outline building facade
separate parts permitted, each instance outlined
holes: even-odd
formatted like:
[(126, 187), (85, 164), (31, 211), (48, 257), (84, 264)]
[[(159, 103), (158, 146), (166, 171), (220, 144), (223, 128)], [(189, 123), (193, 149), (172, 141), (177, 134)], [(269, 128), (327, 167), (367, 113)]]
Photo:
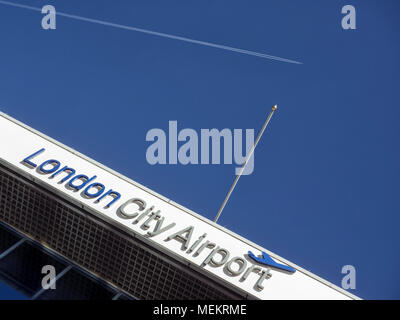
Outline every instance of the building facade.
[[(8, 232), (28, 241), (20, 245), (38, 246), (62, 263), (57, 269), (61, 281), (69, 277), (73, 280), (73, 272), (95, 278), (108, 293), (97, 298), (109, 298), (122, 297), (138, 299), (358, 299), (355, 296), (265, 249), (114, 171), (0, 112), (0, 222)], [(3, 256), (5, 260), (16, 244), (16, 250), (25, 250), (17, 244), (22, 241), (7, 235), (0, 248), (0, 270)], [(35, 287), (43, 298), (64, 298)], [(37, 266), (48, 263), (44, 259)], [(38, 279), (44, 275), (34, 274)], [(68, 293), (73, 296), (74, 289)]]

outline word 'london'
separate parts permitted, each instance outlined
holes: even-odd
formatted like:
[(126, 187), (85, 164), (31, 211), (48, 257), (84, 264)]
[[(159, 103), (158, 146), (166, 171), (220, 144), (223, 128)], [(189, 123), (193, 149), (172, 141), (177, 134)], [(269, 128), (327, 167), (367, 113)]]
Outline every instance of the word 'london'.
[[(268, 254), (264, 252), (261, 258), (257, 257), (250, 251), (242, 257), (238, 256), (230, 258), (230, 252), (226, 249), (219, 246), (211, 241), (206, 239), (207, 233), (201, 234), (196, 240), (192, 241), (192, 237), (194, 230), (194, 226), (187, 226), (187, 227), (171, 234), (166, 237), (163, 241), (169, 241), (173, 240), (178, 241), (181, 245), (180, 249), (189, 255), (196, 257), (200, 255), (204, 252), (208, 252), (200, 266), (202, 267), (209, 266), (216, 268), (223, 267), (223, 272), (231, 277), (240, 277), (239, 281), (242, 282), (246, 280), (251, 273), (256, 273), (259, 277), (254, 286), (254, 290), (259, 291), (264, 289), (262, 284), (265, 279), (269, 279), (272, 276), (270, 267), (276, 270), (293, 273), (295, 269), (275, 262)], [(104, 209), (108, 209), (121, 198), (121, 194), (113, 189), (107, 189), (103, 183), (95, 182), (96, 176), (89, 177), (83, 174), (77, 174), (74, 168), (66, 166), (61, 167), (60, 161), (53, 159), (45, 160), (39, 165), (33, 162), (33, 159), (46, 150), (43, 148), (23, 159), (21, 163), (31, 169), (35, 168), (41, 174), (48, 174), (50, 179), (60, 178), (57, 183), (61, 184), (65, 183), (65, 187), (73, 192), (84, 189), (80, 194), (86, 200), (94, 199), (94, 203), (104, 202), (108, 199)], [(146, 232), (143, 237), (151, 238), (158, 236), (175, 227), (176, 223), (172, 222), (167, 225), (164, 223), (165, 217), (161, 215), (160, 210), (155, 210), (154, 206), (148, 206), (145, 201), (139, 198), (131, 198), (121, 205), (116, 211), (116, 215), (120, 218), (126, 220), (131, 220), (132, 225), (136, 225)], [(269, 266), (263, 269), (262, 265)]]

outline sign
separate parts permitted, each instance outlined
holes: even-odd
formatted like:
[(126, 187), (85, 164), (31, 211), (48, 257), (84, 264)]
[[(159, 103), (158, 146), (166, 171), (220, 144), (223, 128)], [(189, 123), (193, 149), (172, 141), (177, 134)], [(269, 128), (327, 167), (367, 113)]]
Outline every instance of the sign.
[(322, 279), (224, 228), (141, 185), (120, 175), (71, 149), (5, 116), (0, 113), (0, 162), (10, 168), (37, 181), (42, 185), (68, 200), (86, 208), (104, 220), (130, 233), (173, 258), (186, 264), (187, 266), (235, 289), (246, 293), (251, 297), (262, 299), (352, 299), (356, 297)]

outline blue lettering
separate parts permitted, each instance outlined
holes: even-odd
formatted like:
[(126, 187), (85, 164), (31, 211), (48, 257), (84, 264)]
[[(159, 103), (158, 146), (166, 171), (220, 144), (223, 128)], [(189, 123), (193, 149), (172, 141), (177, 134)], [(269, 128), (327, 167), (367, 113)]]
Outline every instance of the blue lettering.
[[(49, 174), (47, 173), (52, 173), (57, 170), (60, 166), (60, 162), (56, 160), (52, 159), (44, 162), (39, 166), (39, 170), (44, 173)], [(43, 168), (47, 165), (50, 165), (51, 164), (54, 166), (50, 169), (47, 169)]]
[[(85, 175), (81, 174), (76, 176), (69, 181), (68, 185), (76, 190), (80, 190), (82, 188), (88, 183), (96, 178), (96, 176), (93, 176), (93, 177), (89, 179), (89, 177)], [(82, 182), (81, 184), (77, 186), (72, 183), (77, 180), (79, 180)], [(82, 180), (83, 178), (84, 180), (84, 181)]]
[[(70, 167), (65, 166), (60, 169), (61, 164), (59, 160), (51, 159), (42, 163), (38, 168), (43, 174), (51, 174), (48, 179), (52, 179), (62, 173), (67, 173), (58, 183), (64, 183), (70, 179), (70, 180), (66, 185), (77, 191), (85, 188), (82, 195), (86, 198), (97, 198), (94, 203), (98, 203), (108, 196), (112, 198), (104, 208), (108, 208), (121, 198), (121, 194), (118, 192), (111, 189), (105, 192), (106, 189), (103, 183), (93, 182), (98, 176), (94, 175), (90, 179), (87, 175), (81, 174), (72, 177), (76, 174), (76, 170)], [(45, 148), (43, 148), (23, 159), (22, 163), (29, 166), (31, 169), (39, 166), (30, 160), (34, 158), (45, 150)]]
[(38, 166), (36, 164), (30, 161), (32, 159), (44, 151), (46, 150), (43, 148), (34, 153), (24, 159), (23, 158), (23, 162), (34, 168), (34, 167)]
[[(95, 198), (99, 196), (104, 192), (105, 188), (105, 187), (103, 184), (99, 183), (92, 183), (92, 184), (86, 187), (84, 191), (84, 195), (85, 195), (90, 198)], [(89, 193), (89, 191), (92, 187), (93, 188), (97, 189), (97, 192), (93, 194), (91, 193)]]
[(98, 199), (96, 201), (97, 204), (99, 202), (108, 195), (114, 198), (111, 202), (106, 205), (105, 207), (108, 208), (121, 197), (120, 193), (116, 192), (111, 189), (104, 194)]

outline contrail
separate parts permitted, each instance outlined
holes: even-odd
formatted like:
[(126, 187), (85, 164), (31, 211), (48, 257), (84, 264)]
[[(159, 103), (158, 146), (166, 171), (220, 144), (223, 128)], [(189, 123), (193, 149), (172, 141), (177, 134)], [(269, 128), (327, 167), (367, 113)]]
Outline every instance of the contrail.
[[(284, 58), (242, 49), (232, 47), (188, 38), (165, 33), (158, 32), (140, 28), (124, 25), (109, 22), (75, 15), (60, 12), (56, 12), (57, 15), (77, 20), (93, 23), (116, 28), (133, 31), (139, 32), (152, 35), (186, 42), (221, 49), (234, 52), (263, 58), (283, 62), (295, 64), (303, 64), (297, 61)], [(16, 7), (41, 12), (41, 8), (5, 1), (0, 0), (0, 4), (2, 4)]]

